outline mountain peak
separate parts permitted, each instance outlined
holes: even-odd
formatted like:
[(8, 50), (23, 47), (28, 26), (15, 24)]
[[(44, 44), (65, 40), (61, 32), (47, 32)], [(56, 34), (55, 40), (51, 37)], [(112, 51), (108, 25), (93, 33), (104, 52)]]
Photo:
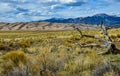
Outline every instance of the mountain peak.
[(106, 17), (110, 16), (104, 13), (100, 13), (100, 14), (93, 15), (96, 16)]
[[(58, 19), (60, 18), (54, 18), (41, 21), (42, 22), (47, 22), (60, 23), (72, 23), (83, 24), (87, 24), (94, 25), (99, 24), (102, 20), (104, 23), (104, 25), (114, 27), (112, 26), (117, 27), (118, 27), (119, 24), (120, 26), (120, 17), (112, 16), (114, 15), (108, 15), (103, 13), (99, 13), (101, 14), (97, 14), (92, 16), (85, 17), (71, 18), (66, 19), (62, 18)], [(115, 26), (116, 25), (118, 26)]]

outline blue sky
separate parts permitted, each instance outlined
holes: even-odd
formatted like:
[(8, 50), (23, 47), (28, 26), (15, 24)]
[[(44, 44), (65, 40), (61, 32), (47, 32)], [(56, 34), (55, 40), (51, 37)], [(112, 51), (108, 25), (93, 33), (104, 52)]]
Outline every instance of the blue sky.
[(0, 0), (0, 22), (22, 22), (33, 21), (46, 19), (51, 18), (73, 18), (80, 17), (91, 16), (95, 14), (101, 13), (105, 13), (111, 15), (115, 15), (120, 16), (120, 0)]

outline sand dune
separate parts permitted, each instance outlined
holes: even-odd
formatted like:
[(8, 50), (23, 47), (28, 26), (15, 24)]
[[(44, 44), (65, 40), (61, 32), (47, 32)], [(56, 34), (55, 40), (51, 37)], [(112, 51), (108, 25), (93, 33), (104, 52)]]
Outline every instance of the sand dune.
[[(9, 30), (13, 31), (22, 30), (27, 30), (25, 31), (30, 30), (72, 30), (74, 29), (70, 26), (73, 25), (73, 24), (70, 24), (66, 23), (67, 24), (63, 23), (56, 23), (42, 22), (28, 22), (22, 23), (24, 22), (10, 23), (2, 23), (1, 21), (0, 26), (0, 31), (11, 31)], [(96, 29), (96, 27), (82, 24), (83, 25), (79, 24), (74, 24), (74, 25), (81, 28), (82, 29)]]

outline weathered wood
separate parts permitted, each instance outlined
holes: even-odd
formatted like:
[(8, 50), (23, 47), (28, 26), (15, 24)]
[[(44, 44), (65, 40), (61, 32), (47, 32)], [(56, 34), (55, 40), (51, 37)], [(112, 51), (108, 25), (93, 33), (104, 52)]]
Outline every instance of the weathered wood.
[(74, 26), (72, 27), (75, 29), (80, 33), (81, 37), (81, 39), (84, 37), (93, 38), (99, 40), (100, 42), (104, 42), (104, 45), (96, 44), (94, 43), (90, 44), (82, 45), (79, 43), (77, 43), (79, 46), (83, 48), (88, 47), (95, 47), (104, 48), (108, 49), (104, 52), (98, 53), (103, 55), (108, 54), (116, 54), (120, 53), (120, 51), (117, 47), (116, 49), (116, 46), (112, 41), (108, 34), (107, 29), (103, 24), (103, 22), (101, 22), (101, 26), (100, 24), (99, 28), (103, 33), (105, 37), (105, 40), (99, 37), (90, 35), (83, 35), (81, 30), (78, 28)]
[(81, 37), (81, 38), (86, 37), (97, 39), (101, 42), (105, 42), (106, 41), (101, 38), (96, 36), (88, 35), (83, 35), (81, 30), (78, 28), (74, 27), (74, 29), (75, 29), (80, 33)]
[(80, 46), (84, 48), (87, 47), (95, 47), (106, 48), (106, 45), (101, 45), (93, 43), (89, 44), (83, 45)]
[(113, 43), (111, 39), (108, 35), (107, 29), (106, 28), (103, 24), (103, 21), (101, 24), (101, 30), (102, 30), (106, 40), (106, 43), (105, 43), (107, 46), (107, 51), (100, 54), (111, 54), (109, 53), (114, 54), (120, 53), (120, 50), (117, 48), (116, 47), (114, 43)]

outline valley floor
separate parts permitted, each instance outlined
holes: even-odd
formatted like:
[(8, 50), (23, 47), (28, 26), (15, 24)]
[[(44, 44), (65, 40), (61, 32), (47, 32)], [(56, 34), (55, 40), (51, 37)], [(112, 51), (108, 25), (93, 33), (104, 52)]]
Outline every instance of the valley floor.
[[(100, 76), (99, 73), (102, 76), (116, 76), (119, 72), (118, 73), (120, 66), (120, 56), (119, 54), (113, 55), (112, 54), (108, 55), (100, 55), (96, 54), (99, 52), (105, 51), (105, 49), (97, 48), (84, 48), (78, 47), (80, 46), (75, 43), (79, 42), (82, 44), (86, 44), (93, 43), (104, 44), (94, 39), (88, 38), (82, 38), (80, 41), (80, 36), (79, 32), (75, 31), (0, 31), (0, 76), (48, 76)], [(108, 30), (109, 35), (118, 48), (120, 48), (120, 29), (118, 28), (119, 29), (114, 29)], [(98, 36), (104, 39), (104, 37), (101, 32), (102, 31), (92, 30), (82, 30), (83, 34), (90, 35)], [(114, 64), (115, 68), (111, 68)], [(106, 69), (107, 68), (109, 68), (109, 69), (110, 70)], [(117, 69), (117, 71), (116, 72), (116, 67)], [(102, 70), (103, 72), (100, 71)]]

